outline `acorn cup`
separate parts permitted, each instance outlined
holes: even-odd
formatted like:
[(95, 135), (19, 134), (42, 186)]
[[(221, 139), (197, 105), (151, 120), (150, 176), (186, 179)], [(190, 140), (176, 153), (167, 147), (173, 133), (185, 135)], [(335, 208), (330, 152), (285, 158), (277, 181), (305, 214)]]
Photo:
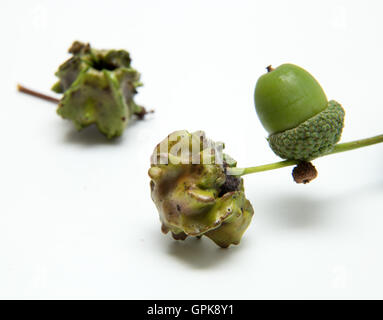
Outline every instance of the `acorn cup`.
[(151, 158), (151, 167), (148, 173), (151, 179), (150, 185), (152, 199), (157, 207), (162, 225), (162, 230), (166, 235), (170, 230), (175, 240), (184, 240), (189, 236), (198, 237), (205, 236), (211, 239), (219, 246), (225, 248), (233, 244), (238, 244), (251, 221), (253, 214), (252, 206), (245, 196), (242, 178), (227, 174), (227, 169), (236, 167), (236, 161), (221, 152), (223, 145), (207, 139), (204, 132), (200, 131), (192, 133), (185, 131), (175, 131), (157, 145)]
[(275, 69), (268, 67), (268, 72), (258, 79), (255, 90), (255, 107), (260, 121), (269, 134), (268, 141), (271, 148), (275, 154), (284, 159), (310, 161), (331, 151), (336, 143), (340, 140), (343, 128), (345, 112), (340, 104), (334, 100), (328, 101), (324, 91), (314, 77), (302, 68), (292, 64), (284, 64)]

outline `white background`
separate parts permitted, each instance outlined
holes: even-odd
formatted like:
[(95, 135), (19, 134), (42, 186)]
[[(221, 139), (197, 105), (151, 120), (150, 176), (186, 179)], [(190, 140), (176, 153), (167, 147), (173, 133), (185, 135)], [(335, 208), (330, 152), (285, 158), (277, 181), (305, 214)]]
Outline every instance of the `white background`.
[[(0, 1), (1, 62), (0, 153), (0, 298), (157, 298), (171, 299), (194, 298), (204, 299), (281, 298), (383, 298), (383, 145), (315, 160), (320, 176), (309, 185), (296, 185), (291, 179), (291, 167), (245, 177), (246, 194), (254, 206), (255, 216), (240, 245), (224, 250), (217, 247), (208, 239), (177, 242), (161, 233), (158, 215), (150, 197), (148, 176), (149, 158), (154, 146), (169, 133), (177, 129), (204, 130), (211, 139), (225, 141), (227, 152), (238, 161), (240, 167), (279, 161), (267, 146), (266, 135), (254, 111), (253, 92), (257, 79), (269, 64), (275, 66), (287, 62), (298, 64), (313, 74), (323, 86), (329, 98), (340, 101), (346, 110), (346, 123), (342, 140), (346, 141), (382, 133), (383, 5), (381, 1), (72, 1)], [(73, 40), (89, 41), (95, 48), (123, 48), (130, 51), (134, 67), (141, 72), (144, 85), (137, 96), (138, 102), (157, 111), (144, 121), (135, 123), (126, 130), (122, 138), (109, 142), (93, 128), (78, 133), (70, 122), (58, 118), (54, 104), (16, 93), (17, 82), (47, 93), (55, 80), (54, 71), (69, 56), (66, 52)]]

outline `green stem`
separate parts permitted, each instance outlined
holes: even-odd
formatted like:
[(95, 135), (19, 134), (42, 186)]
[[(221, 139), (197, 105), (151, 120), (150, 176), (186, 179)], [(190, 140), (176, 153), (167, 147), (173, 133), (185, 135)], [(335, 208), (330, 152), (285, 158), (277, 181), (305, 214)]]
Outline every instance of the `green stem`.
[(383, 142), (383, 135), (379, 135), (373, 137), (362, 139), (344, 143), (342, 143), (335, 145), (331, 152), (330, 152), (324, 155), (328, 155), (343, 152), (352, 150), (372, 145)]
[[(266, 171), (277, 169), (281, 168), (296, 165), (301, 161), (295, 160), (286, 160), (269, 164), (252, 167), (242, 168), (228, 168), (227, 171), (229, 174), (242, 176), (248, 174)], [(339, 144), (335, 145), (333, 149), (329, 152), (321, 156), (325, 156), (333, 154), (352, 150), (372, 145), (383, 142), (383, 135), (380, 135), (372, 137), (358, 140)]]

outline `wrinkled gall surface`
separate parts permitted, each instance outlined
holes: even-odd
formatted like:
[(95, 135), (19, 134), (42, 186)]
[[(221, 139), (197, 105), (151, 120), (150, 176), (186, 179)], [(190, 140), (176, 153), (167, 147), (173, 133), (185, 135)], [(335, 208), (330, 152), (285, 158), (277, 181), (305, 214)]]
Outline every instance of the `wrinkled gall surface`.
[(178, 131), (171, 134), (156, 147), (151, 158), (151, 166), (149, 170), (151, 193), (152, 198), (159, 212), (160, 220), (162, 224), (162, 230), (166, 235), (170, 230), (175, 240), (183, 240), (190, 236), (200, 237), (205, 236), (211, 239), (219, 246), (225, 248), (232, 244), (238, 244), (251, 221), (253, 210), (251, 203), (245, 197), (242, 178), (226, 174), (226, 167), (236, 167), (236, 161), (221, 152), (224, 146), (207, 139), (202, 131), (191, 133), (187, 131)]
[(135, 104), (133, 97), (137, 93), (136, 88), (142, 85), (139, 81), (141, 75), (131, 67), (131, 60), (128, 52), (123, 50), (98, 50), (91, 48), (89, 44), (74, 42), (68, 52), (73, 56), (61, 65), (56, 73), (59, 80), (51, 89), (56, 92), (64, 94), (61, 100), (57, 111), (63, 118), (72, 120), (79, 130), (92, 124), (96, 125), (100, 131), (109, 138), (120, 136), (134, 113), (140, 117), (145, 114), (145, 109)]

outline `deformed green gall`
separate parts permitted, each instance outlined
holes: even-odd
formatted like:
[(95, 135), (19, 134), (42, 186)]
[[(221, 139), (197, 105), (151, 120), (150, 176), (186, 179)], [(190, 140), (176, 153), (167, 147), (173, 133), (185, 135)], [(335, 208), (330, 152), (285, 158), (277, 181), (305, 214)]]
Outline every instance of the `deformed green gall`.
[(99, 50), (91, 48), (90, 45), (75, 41), (69, 50), (72, 56), (60, 66), (55, 75), (60, 79), (51, 89), (58, 93), (63, 93), (57, 112), (62, 117), (73, 121), (77, 129), (81, 129), (93, 124), (97, 126), (99, 130), (109, 138), (120, 136), (134, 115), (140, 118), (146, 113), (145, 109), (134, 102), (134, 97), (137, 92), (137, 88), (142, 85), (140, 81), (140, 74), (131, 67), (131, 61), (129, 53), (124, 50)]
[(190, 133), (186, 131), (178, 131), (171, 134), (156, 147), (151, 158), (152, 163), (149, 172), (152, 198), (158, 210), (164, 233), (171, 232), (174, 238), (178, 240), (183, 240), (190, 236), (197, 237), (206, 236), (212, 240), (219, 246), (225, 248), (232, 244), (238, 244), (251, 221), (253, 214), (252, 206), (245, 196), (242, 178), (227, 175), (226, 167), (236, 167), (236, 162), (231, 158), (223, 153), (219, 157), (219, 150), (223, 149), (223, 145), (208, 140), (203, 132)]

